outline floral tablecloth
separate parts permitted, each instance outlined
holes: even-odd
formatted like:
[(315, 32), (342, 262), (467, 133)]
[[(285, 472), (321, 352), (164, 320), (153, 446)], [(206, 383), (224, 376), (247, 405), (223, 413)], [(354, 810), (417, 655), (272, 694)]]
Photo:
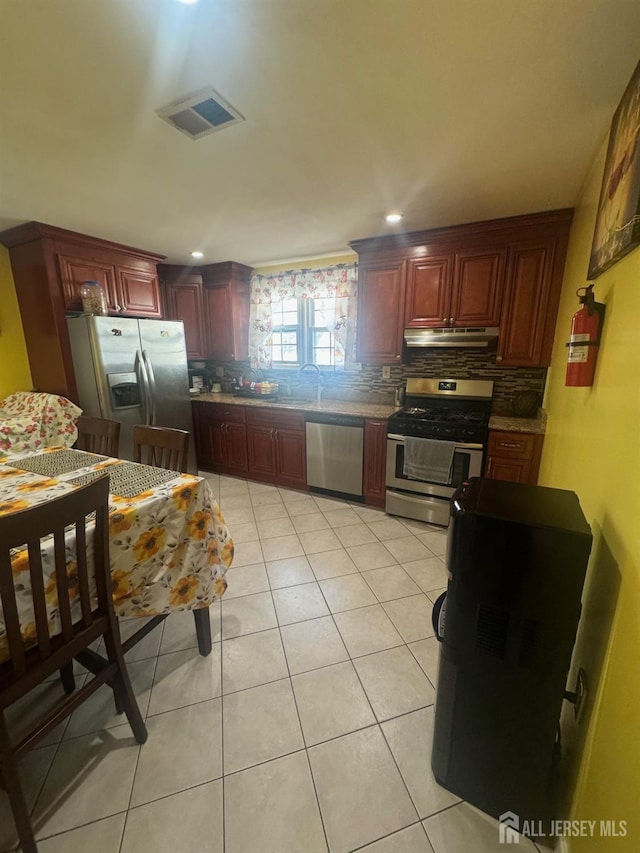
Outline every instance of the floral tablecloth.
[[(115, 610), (120, 617), (161, 615), (172, 611), (206, 607), (223, 595), (227, 585), (225, 574), (233, 559), (233, 543), (217, 504), (205, 479), (59, 447), (52, 447), (39, 454), (0, 454), (0, 516), (45, 502), (83, 484), (98, 473), (111, 470), (109, 509), (110, 560)], [(13, 556), (12, 564), (22, 632), (26, 643), (35, 641), (35, 628), (31, 603), (29, 570), (26, 552), (18, 550)], [(52, 543), (43, 542), (42, 555), (51, 635), (56, 634), (59, 626)], [(72, 578), (75, 562), (75, 536), (69, 535), (67, 542), (67, 571)], [(4, 621), (0, 609), (0, 661), (8, 655)], [(65, 471), (54, 476), (28, 471), (26, 467), (55, 470), (56, 466)], [(136, 493), (136, 483), (156, 483)]]
[(51, 446), (62, 445), (70, 447), (75, 443), (78, 434), (76, 422), (82, 410), (63, 396), (38, 392), (16, 392), (0, 401), (0, 452), (15, 452), (34, 451)]

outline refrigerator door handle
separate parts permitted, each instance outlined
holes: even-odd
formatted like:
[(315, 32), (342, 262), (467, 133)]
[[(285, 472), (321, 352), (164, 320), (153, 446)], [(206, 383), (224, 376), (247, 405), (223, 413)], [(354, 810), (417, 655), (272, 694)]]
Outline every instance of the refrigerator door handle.
[(156, 425), (156, 407), (157, 389), (152, 365), (150, 360), (147, 355), (146, 351), (142, 349), (142, 358), (147, 372), (149, 385), (150, 411), (150, 425)]
[(135, 363), (134, 367), (142, 393), (145, 423), (146, 425), (150, 425), (150, 397), (149, 384), (146, 367), (140, 350), (136, 350)]

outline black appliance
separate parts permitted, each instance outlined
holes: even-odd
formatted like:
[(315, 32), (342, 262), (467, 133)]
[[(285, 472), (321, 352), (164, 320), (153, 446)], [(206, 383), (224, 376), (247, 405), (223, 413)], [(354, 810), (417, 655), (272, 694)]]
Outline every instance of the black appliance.
[[(449, 518), (449, 502), (457, 487), (469, 478), (482, 475), (493, 391), (493, 381), (485, 380), (425, 377), (407, 379), (404, 408), (391, 416), (388, 420), (385, 511), (390, 514), (447, 526)], [(405, 473), (405, 455), (408, 439), (425, 440), (451, 450), (451, 465), (446, 480), (425, 475), (418, 478)]]
[(449, 574), (444, 616), (438, 621), (443, 630), (436, 701), (432, 767), (437, 782), (495, 818), (511, 810), (523, 820), (547, 821), (553, 817), (553, 788), (558, 751), (559, 720), (581, 607), (581, 594), (593, 537), (574, 492), (475, 477), (457, 489), (452, 499), (446, 558)]

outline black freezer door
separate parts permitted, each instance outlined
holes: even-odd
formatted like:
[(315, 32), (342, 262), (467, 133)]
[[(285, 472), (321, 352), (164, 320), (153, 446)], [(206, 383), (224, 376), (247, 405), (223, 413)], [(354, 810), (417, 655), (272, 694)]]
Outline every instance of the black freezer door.
[(580, 601), (591, 543), (591, 532), (574, 493), (568, 491), (476, 478), (459, 488), (452, 498), (447, 547), (448, 584), (444, 633), (441, 646), (432, 765), (438, 782), (495, 817), (508, 810), (541, 819), (550, 812), (549, 798), (558, 722), (581, 606)]

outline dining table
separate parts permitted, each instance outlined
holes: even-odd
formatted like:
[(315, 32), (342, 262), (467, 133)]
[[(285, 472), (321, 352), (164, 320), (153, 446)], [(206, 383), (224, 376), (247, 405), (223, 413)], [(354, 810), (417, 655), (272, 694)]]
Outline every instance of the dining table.
[[(147, 617), (142, 628), (122, 644), (125, 651), (174, 610), (193, 610), (201, 655), (211, 650), (208, 607), (222, 597), (227, 587), (225, 574), (233, 559), (234, 545), (220, 510), (206, 478), (81, 451), (61, 445), (48, 447), (36, 453), (32, 450), (0, 453), (0, 515), (7, 515), (52, 500), (101, 476), (109, 474), (109, 548), (114, 607), (119, 618)], [(30, 574), (26, 548), (12, 552), (11, 562), (22, 635), (26, 646), (35, 643), (35, 620), (33, 616)], [(50, 635), (59, 629), (53, 541), (42, 540), (41, 549)], [(66, 538), (67, 574), (72, 579), (76, 563), (75, 530), (69, 528)], [(0, 608), (0, 662), (8, 657), (8, 646), (2, 612)]]

